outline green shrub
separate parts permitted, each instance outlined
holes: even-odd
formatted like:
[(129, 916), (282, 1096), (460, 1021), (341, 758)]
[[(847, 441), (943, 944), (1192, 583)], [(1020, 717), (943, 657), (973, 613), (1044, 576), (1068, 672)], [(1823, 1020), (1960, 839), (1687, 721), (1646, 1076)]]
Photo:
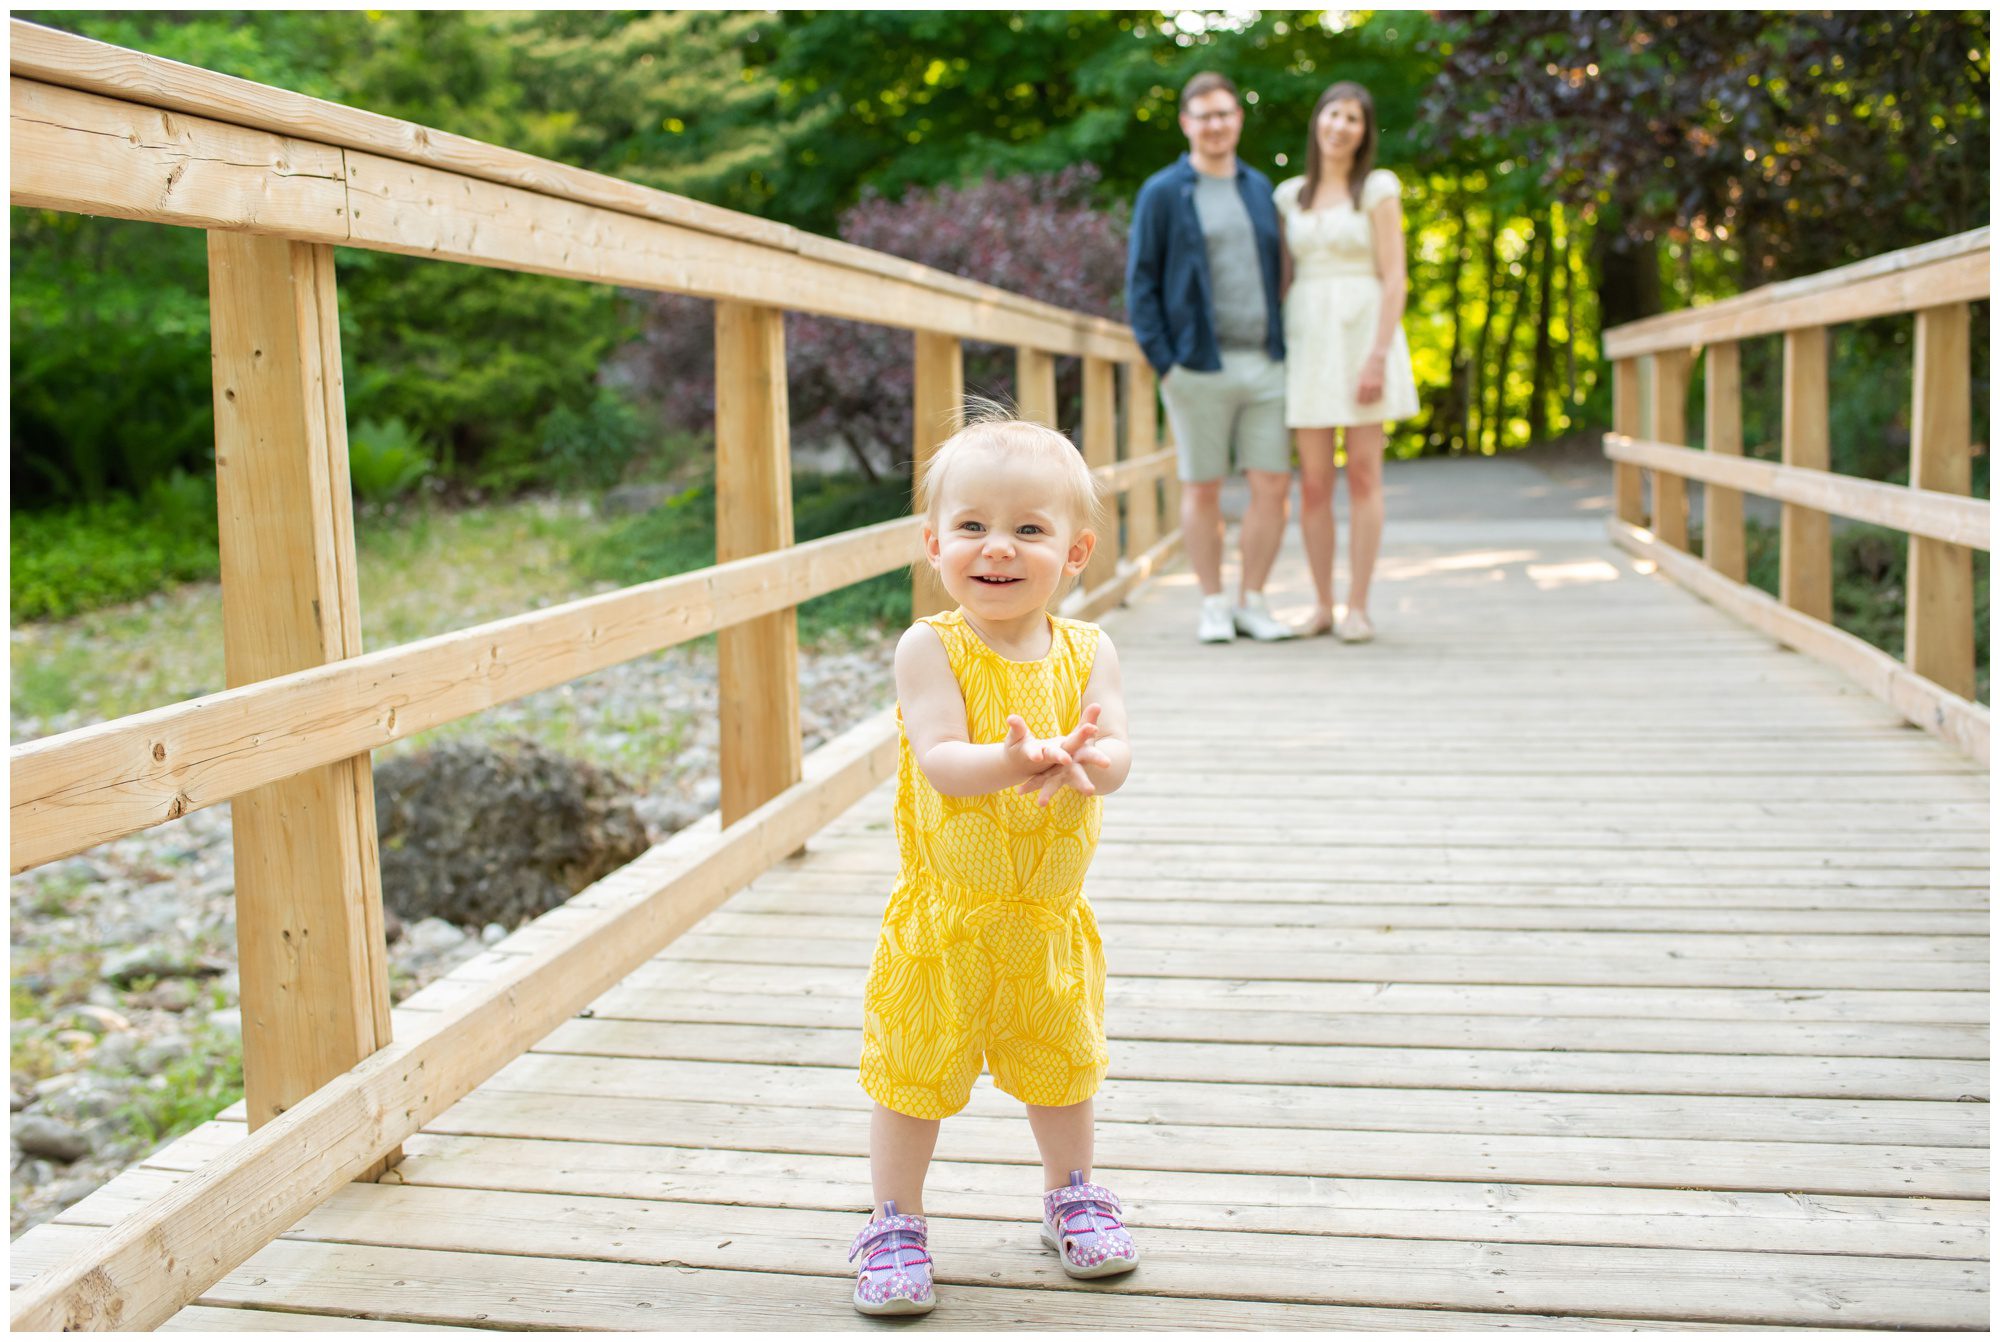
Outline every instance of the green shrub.
[(413, 428), (401, 418), (367, 419), (349, 428), (349, 462), (352, 491), (363, 500), (374, 503), (386, 503), (404, 495), (432, 472), (436, 462), (427, 445)]
[(539, 427), (539, 454), (545, 482), (559, 489), (606, 489), (618, 483), (640, 453), (649, 433), (645, 414), (621, 394), (609, 388), (600, 388), (595, 397), (580, 410), (561, 404), (544, 417)]
[(10, 599), (13, 621), (61, 618), (146, 595), (177, 582), (213, 579), (219, 574), (216, 510), (213, 481), (176, 471), (150, 485), (141, 498), (115, 496), (103, 502), (41, 512), (13, 514), (10, 520)]
[[(710, 475), (648, 513), (633, 517), (610, 532), (579, 546), (572, 559), (588, 578), (629, 586), (715, 563), (714, 486)], [(856, 476), (801, 476), (794, 481), (794, 539), (805, 541), (907, 515), (909, 508), (909, 481), (897, 476), (871, 482)], [(835, 629), (902, 625), (909, 620), (910, 585), (907, 573), (900, 569), (810, 600), (800, 607), (801, 634), (809, 639)]]

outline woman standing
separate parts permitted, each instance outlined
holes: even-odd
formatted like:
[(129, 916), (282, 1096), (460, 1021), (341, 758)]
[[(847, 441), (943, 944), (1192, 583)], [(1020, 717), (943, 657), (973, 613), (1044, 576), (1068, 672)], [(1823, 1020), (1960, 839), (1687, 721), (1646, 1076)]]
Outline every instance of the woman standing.
[[(1294, 429), (1301, 468), (1301, 529), (1319, 605), (1304, 634), (1335, 632), (1345, 642), (1365, 642), (1374, 636), (1366, 603), (1383, 524), (1381, 481), (1385, 422), (1410, 416), (1419, 409), (1408, 349), (1401, 325), (1407, 290), (1399, 182), (1392, 172), (1374, 167), (1378, 131), (1372, 99), (1362, 85), (1341, 81), (1320, 96), (1309, 123), (1306, 174), (1280, 183), (1274, 194), (1285, 236), (1283, 313), (1287, 351), (1287, 424)], [(1349, 601), (1336, 629), (1333, 615), (1335, 431), (1344, 429), (1351, 521)]]

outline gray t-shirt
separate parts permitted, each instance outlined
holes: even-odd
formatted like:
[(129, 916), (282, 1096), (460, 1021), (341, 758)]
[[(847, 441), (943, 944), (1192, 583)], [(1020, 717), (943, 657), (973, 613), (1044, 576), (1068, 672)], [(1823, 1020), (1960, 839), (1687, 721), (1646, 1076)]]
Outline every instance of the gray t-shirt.
[(1218, 345), (1224, 349), (1263, 349), (1268, 343), (1268, 316), (1259, 253), (1250, 217), (1238, 191), (1236, 177), (1215, 177), (1198, 171), (1194, 199), (1206, 246), (1213, 296), (1214, 316)]

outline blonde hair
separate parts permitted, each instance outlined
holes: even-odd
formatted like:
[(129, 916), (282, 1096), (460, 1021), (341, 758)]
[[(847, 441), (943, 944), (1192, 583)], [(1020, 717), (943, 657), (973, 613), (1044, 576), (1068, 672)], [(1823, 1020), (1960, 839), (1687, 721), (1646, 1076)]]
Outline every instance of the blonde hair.
[(1100, 523), (1102, 489), (1076, 446), (1068, 437), (1050, 426), (1019, 418), (1005, 404), (984, 398), (967, 398), (965, 425), (939, 445), (916, 484), (915, 509), (935, 526), (944, 491), (944, 482), (956, 464), (975, 452), (994, 452), (1010, 461), (1045, 469), (1052, 478), (1067, 517), (1080, 529), (1097, 529)]

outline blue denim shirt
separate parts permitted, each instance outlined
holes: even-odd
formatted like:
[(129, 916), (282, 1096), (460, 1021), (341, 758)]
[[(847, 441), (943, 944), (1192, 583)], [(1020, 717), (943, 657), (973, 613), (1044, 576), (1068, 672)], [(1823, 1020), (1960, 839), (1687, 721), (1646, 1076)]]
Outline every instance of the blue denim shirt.
[[(1161, 376), (1177, 364), (1199, 371), (1217, 371), (1222, 365), (1215, 333), (1212, 294), (1206, 246), (1194, 200), (1197, 174), (1186, 153), (1174, 164), (1148, 178), (1137, 196), (1129, 239), (1126, 298), (1129, 322), (1149, 362)], [(1256, 236), (1266, 295), (1269, 356), (1279, 362), (1285, 357), (1279, 290), (1280, 228), (1271, 183), (1264, 175), (1238, 160), (1236, 182)]]

